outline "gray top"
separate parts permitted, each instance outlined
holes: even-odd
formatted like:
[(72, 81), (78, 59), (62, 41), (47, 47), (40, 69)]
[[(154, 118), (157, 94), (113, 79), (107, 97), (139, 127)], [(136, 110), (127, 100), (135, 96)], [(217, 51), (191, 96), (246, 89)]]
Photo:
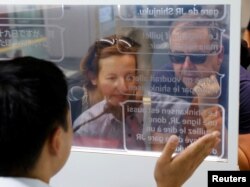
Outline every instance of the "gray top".
[[(150, 93), (148, 94), (151, 100), (149, 106), (147, 102), (139, 101), (138, 102), (139, 104), (134, 108), (133, 112), (128, 113), (123, 122), (119, 120), (111, 113), (105, 112), (104, 110), (107, 104), (106, 100), (101, 101), (84, 112), (73, 122), (74, 135), (74, 145), (93, 147), (109, 148), (128, 149), (138, 150), (145, 149), (144, 145), (151, 133), (153, 129), (161, 128), (174, 126), (174, 128), (178, 128), (176, 123), (182, 116), (180, 113), (188, 108), (190, 104), (183, 100), (182, 99), (164, 94), (155, 93)], [(133, 103), (138, 101), (130, 101), (129, 102)], [(152, 126), (152, 129), (147, 127)]]
[[(84, 112), (74, 121), (73, 126), (74, 132), (75, 130), (74, 137), (74, 143), (75, 145), (95, 147), (110, 148), (127, 149), (125, 148), (132, 149), (144, 149), (143, 141), (136, 139), (136, 135), (142, 130), (141, 124), (142, 124), (137, 116), (127, 116), (124, 122), (125, 124), (123, 125), (123, 121), (118, 120), (112, 113), (108, 113), (104, 112), (104, 108), (105, 108), (107, 104), (106, 100), (103, 100), (90, 108)], [(136, 126), (137, 128), (136, 130), (131, 126)]]

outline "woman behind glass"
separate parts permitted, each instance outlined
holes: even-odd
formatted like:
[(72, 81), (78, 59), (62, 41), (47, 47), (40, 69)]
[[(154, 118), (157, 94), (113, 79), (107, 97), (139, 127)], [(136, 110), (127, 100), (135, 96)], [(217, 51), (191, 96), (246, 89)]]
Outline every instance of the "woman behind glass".
[[(86, 88), (88, 95), (86, 102), (90, 105), (96, 103), (80, 115), (74, 122), (73, 126), (75, 134), (74, 143), (75, 145), (95, 147), (124, 149), (126, 147), (132, 149), (144, 149), (144, 142), (136, 140), (136, 135), (139, 134), (142, 129), (141, 117), (137, 115), (126, 114), (126, 108), (136, 104), (136, 102), (125, 102), (128, 101), (132, 101), (136, 99), (137, 86), (138, 86), (136, 79), (137, 71), (137, 56), (136, 54), (139, 49), (139, 44), (128, 38), (112, 35), (95, 42), (93, 46), (90, 47), (88, 55), (84, 59), (81, 64), (81, 69), (83, 73)], [(125, 109), (123, 114), (122, 110), (122, 105)], [(125, 123), (123, 128), (123, 122)]]

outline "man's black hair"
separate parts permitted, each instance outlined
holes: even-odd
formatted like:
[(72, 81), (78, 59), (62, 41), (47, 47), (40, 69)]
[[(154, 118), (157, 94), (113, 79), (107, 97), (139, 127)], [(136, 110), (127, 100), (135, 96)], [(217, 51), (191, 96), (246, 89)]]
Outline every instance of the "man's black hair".
[(30, 57), (21, 57), (6, 61), (0, 61), (0, 146), (1, 150), (0, 157), (0, 176), (13, 176), (27, 173), (35, 164), (41, 152), (43, 146), (46, 140), (54, 131), (59, 125), (67, 132), (67, 127), (66, 114), (68, 110), (67, 95), (67, 86), (64, 74), (56, 65), (51, 62)]
[(250, 64), (250, 48), (249, 50), (248, 45), (246, 41), (242, 39), (241, 40), (241, 50), (240, 59), (240, 63), (246, 70)]
[(247, 26), (247, 30), (250, 31), (250, 18)]

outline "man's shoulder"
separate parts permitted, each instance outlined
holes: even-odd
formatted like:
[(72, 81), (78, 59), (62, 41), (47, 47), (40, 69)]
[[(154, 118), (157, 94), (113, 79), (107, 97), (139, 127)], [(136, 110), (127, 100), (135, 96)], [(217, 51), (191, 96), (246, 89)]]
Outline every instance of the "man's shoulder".
[(44, 182), (40, 181), (40, 180), (28, 178), (20, 177), (0, 177), (0, 186), (7, 187), (49, 187), (49, 185)]
[(240, 80), (241, 82), (246, 81), (250, 81), (250, 72), (246, 69), (241, 66), (240, 69)]

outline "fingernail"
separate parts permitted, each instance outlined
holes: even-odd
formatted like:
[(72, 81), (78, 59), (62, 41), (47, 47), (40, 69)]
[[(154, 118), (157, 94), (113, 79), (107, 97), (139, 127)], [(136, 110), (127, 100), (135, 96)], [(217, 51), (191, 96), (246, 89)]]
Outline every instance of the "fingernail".
[(170, 142), (178, 142), (179, 140), (179, 138), (175, 135), (171, 135), (168, 140)]
[(215, 131), (211, 133), (213, 134), (211, 135), (216, 136), (220, 136), (220, 132), (219, 131)]

